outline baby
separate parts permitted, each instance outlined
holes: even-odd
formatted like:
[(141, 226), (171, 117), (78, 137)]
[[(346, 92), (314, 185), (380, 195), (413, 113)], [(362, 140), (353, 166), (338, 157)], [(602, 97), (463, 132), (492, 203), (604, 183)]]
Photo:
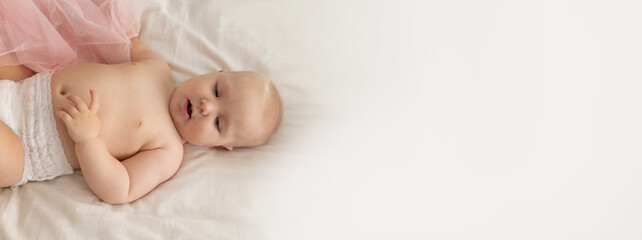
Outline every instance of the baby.
[(181, 164), (185, 142), (208, 147), (231, 150), (237, 147), (261, 145), (268, 140), (279, 124), (282, 110), (280, 96), (273, 83), (263, 75), (253, 72), (220, 71), (190, 78), (177, 87), (172, 83), (169, 67), (160, 55), (150, 49), (139, 38), (131, 38), (131, 62), (111, 65), (94, 63), (77, 65), (51, 73), (34, 74), (24, 66), (0, 66), (0, 80), (0, 93), (0, 187), (16, 187), (29, 181), (43, 181), (81, 169), (84, 178), (93, 192), (105, 202), (112, 204), (128, 203), (140, 198), (174, 175)]

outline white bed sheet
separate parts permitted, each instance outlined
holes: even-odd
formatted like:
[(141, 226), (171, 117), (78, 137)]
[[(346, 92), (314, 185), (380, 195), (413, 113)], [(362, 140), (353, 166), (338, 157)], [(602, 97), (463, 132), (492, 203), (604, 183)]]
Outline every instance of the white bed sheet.
[[(184, 161), (178, 173), (169, 181), (161, 185), (150, 194), (132, 204), (113, 206), (104, 203), (94, 196), (82, 178), (82, 172), (76, 171), (73, 175), (60, 177), (48, 182), (31, 182), (14, 191), (7, 189), (0, 190), (0, 239), (265, 239), (266, 235), (261, 229), (258, 208), (266, 201), (277, 201), (264, 196), (275, 173), (269, 170), (278, 166), (273, 164), (282, 161), (279, 153), (284, 149), (279, 142), (297, 141), (297, 137), (288, 138), (287, 134), (275, 137), (269, 145), (251, 149), (236, 149), (232, 152), (216, 151), (187, 144)], [(288, 101), (288, 82), (278, 79), (291, 73), (274, 74), (276, 70), (289, 67), (279, 64), (276, 51), (265, 38), (273, 35), (267, 32), (277, 28), (269, 23), (270, 30), (259, 26), (269, 20), (269, 15), (246, 18), (254, 13), (279, 2), (244, 1), (152, 1), (143, 16), (140, 36), (149, 46), (163, 55), (171, 65), (174, 79), (177, 84), (192, 76), (222, 69), (259, 71), (274, 78), (276, 83), (283, 88), (284, 98)], [(305, 121), (306, 115), (296, 114), (284, 121), (283, 129), (289, 129), (290, 120)]]
[(642, 38), (641, 4), (633, 1), (426, 1), (194, 0), (188, 1), (154, 0), (143, 16), (141, 37), (170, 63), (176, 84), (193, 75), (222, 69), (259, 71), (272, 78), (283, 95), (285, 113), (281, 127), (267, 146), (223, 152), (187, 145), (184, 162), (176, 176), (142, 199), (128, 205), (112, 206), (100, 202), (90, 191), (79, 172), (44, 183), (29, 183), (16, 191), (0, 190), (0, 239), (489, 239), (641, 239), (642, 215), (642, 150), (641, 72)]

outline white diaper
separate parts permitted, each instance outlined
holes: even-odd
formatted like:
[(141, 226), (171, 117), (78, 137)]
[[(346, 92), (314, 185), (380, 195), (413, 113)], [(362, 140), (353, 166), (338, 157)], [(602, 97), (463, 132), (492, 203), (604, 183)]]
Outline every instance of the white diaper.
[(50, 84), (52, 73), (40, 73), (17, 83), (9, 80), (0, 80), (0, 120), (8, 126), (21, 139), (25, 154), (23, 175), (20, 182), (12, 186), (13, 189), (29, 181), (43, 181), (52, 179), (59, 176), (73, 173), (73, 170), (67, 161), (58, 134), (52, 109)]

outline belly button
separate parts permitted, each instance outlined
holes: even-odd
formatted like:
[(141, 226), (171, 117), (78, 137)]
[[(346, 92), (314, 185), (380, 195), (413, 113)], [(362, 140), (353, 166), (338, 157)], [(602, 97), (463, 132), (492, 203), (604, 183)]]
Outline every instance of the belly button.
[(65, 94), (66, 96), (66, 91), (63, 89), (62, 88), (59, 92), (60, 94), (64, 96)]
[(143, 122), (144, 121), (138, 121), (137, 126), (138, 127), (140, 128), (142, 126)]

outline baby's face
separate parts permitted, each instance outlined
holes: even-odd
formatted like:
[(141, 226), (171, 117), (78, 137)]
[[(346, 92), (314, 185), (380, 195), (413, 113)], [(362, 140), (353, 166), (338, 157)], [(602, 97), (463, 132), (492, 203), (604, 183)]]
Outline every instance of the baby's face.
[(263, 115), (261, 102), (265, 93), (265, 82), (256, 74), (249, 72), (216, 72), (190, 78), (179, 86), (174, 93), (170, 101), (170, 114), (175, 126), (184, 140), (193, 144), (210, 147), (225, 147), (229, 149), (241, 145), (249, 139), (256, 138), (256, 134), (260, 133), (261, 119)]

